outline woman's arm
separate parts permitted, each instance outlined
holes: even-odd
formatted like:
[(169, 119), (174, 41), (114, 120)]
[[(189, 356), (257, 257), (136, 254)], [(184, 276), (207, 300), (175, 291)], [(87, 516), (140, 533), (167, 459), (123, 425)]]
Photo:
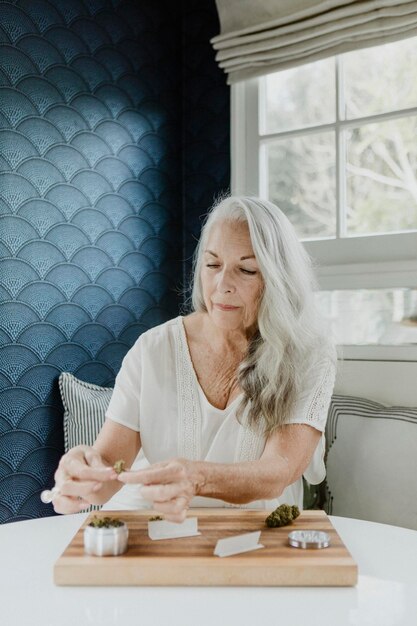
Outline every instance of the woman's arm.
[(296, 481), (303, 473), (308, 466), (321, 436), (321, 432), (307, 424), (290, 424), (283, 427), (268, 438), (264, 451), (259, 460), (232, 464), (223, 464), (204, 462), (193, 462), (196, 481), (199, 486), (198, 495), (221, 499), (231, 503), (244, 504), (256, 500), (278, 498), (287, 486)]
[(284, 489), (298, 479), (307, 468), (321, 435), (320, 431), (306, 424), (291, 424), (285, 426), (268, 438), (263, 454), (259, 460), (240, 463), (223, 464), (178, 458), (155, 464), (147, 469), (121, 473), (118, 478), (122, 483), (142, 483), (141, 493), (142, 497), (153, 502), (153, 508), (157, 511), (165, 514), (168, 520), (179, 522), (184, 521), (191, 499), (196, 495), (214, 498), (237, 504), (242, 504), (261, 499), (273, 499), (280, 496)]
[[(119, 460), (124, 460), (127, 467), (130, 467), (134, 461), (141, 448), (141, 444), (140, 433), (118, 423), (107, 418), (92, 448), (98, 452), (106, 465), (112, 467)], [(123, 486), (118, 480), (114, 481), (103, 483), (101, 489), (93, 495), (94, 501), (91, 500), (91, 504), (102, 504), (106, 502)]]

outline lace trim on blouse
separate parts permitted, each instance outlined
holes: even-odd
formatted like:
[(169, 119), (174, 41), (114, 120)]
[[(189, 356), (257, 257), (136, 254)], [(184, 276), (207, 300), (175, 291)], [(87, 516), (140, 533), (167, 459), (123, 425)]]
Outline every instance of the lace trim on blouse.
[(259, 431), (255, 432), (248, 424), (248, 420), (249, 406), (247, 405), (240, 419), (242, 423), (239, 428), (238, 440), (235, 453), (235, 462), (242, 462), (256, 460), (259, 458), (263, 450), (265, 443), (265, 438)]
[(186, 351), (187, 350), (186, 339), (183, 335), (184, 330), (181, 326), (181, 319), (179, 319), (176, 330), (177, 335), (175, 343), (176, 349), (176, 371), (178, 402), (178, 453), (180, 457), (186, 458), (192, 460), (201, 460), (201, 408), (195, 383), (193, 373), (190, 368)]
[(316, 388), (310, 402), (306, 416), (306, 419), (308, 423), (324, 425), (322, 424), (326, 422), (328, 409), (335, 382), (335, 368), (331, 362), (329, 362), (324, 372), (319, 385)]

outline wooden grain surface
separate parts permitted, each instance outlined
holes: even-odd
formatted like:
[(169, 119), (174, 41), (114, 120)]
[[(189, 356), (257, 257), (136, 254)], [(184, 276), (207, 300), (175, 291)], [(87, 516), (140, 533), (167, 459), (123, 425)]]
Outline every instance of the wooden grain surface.
[[(188, 517), (197, 517), (200, 536), (153, 541), (148, 537), (147, 527), (148, 519), (156, 513), (150, 510), (98, 512), (91, 513), (54, 566), (54, 580), (56, 585), (133, 585), (154, 586), (191, 585), (196, 586), (351, 586), (357, 584), (357, 566), (324, 511), (305, 511), (290, 525), (280, 528), (268, 528), (264, 521), (270, 511), (258, 510), (204, 508), (188, 510)], [(84, 553), (83, 530), (93, 515), (119, 517), (127, 523), (129, 530), (128, 552), (118, 557), (109, 556), (105, 557), (88, 556)], [(213, 553), (218, 539), (258, 530), (262, 530), (259, 542), (266, 547), (251, 552), (225, 557), (217, 557)], [(288, 533), (294, 530), (314, 530), (329, 532), (331, 544), (328, 548), (317, 550), (306, 550), (294, 548), (288, 545)]]

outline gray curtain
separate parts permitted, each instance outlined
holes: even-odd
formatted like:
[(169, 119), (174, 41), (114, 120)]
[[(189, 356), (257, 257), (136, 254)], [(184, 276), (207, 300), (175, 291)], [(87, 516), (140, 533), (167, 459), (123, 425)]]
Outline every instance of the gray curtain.
[(364, 0), (349, 2), (338, 0), (319, 1), (307, 0), (216, 0), (221, 29), (221, 33), (210, 41), (217, 52), (216, 59), (227, 75), (228, 84), (256, 76), (285, 69), (352, 50), (369, 47), (417, 35), (417, 1), (409, 0), (402, 1)]

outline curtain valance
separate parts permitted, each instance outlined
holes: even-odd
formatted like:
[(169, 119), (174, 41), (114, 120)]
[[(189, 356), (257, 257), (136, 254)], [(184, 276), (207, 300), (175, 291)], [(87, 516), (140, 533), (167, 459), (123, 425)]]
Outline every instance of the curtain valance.
[(210, 41), (217, 52), (216, 60), (228, 75), (229, 84), (252, 77), (288, 68), (353, 50), (382, 44), (417, 35), (417, 0), (362, 0), (350, 2), (339, 0), (318, 1), (308, 0), (216, 0), (221, 28), (221, 33)]

